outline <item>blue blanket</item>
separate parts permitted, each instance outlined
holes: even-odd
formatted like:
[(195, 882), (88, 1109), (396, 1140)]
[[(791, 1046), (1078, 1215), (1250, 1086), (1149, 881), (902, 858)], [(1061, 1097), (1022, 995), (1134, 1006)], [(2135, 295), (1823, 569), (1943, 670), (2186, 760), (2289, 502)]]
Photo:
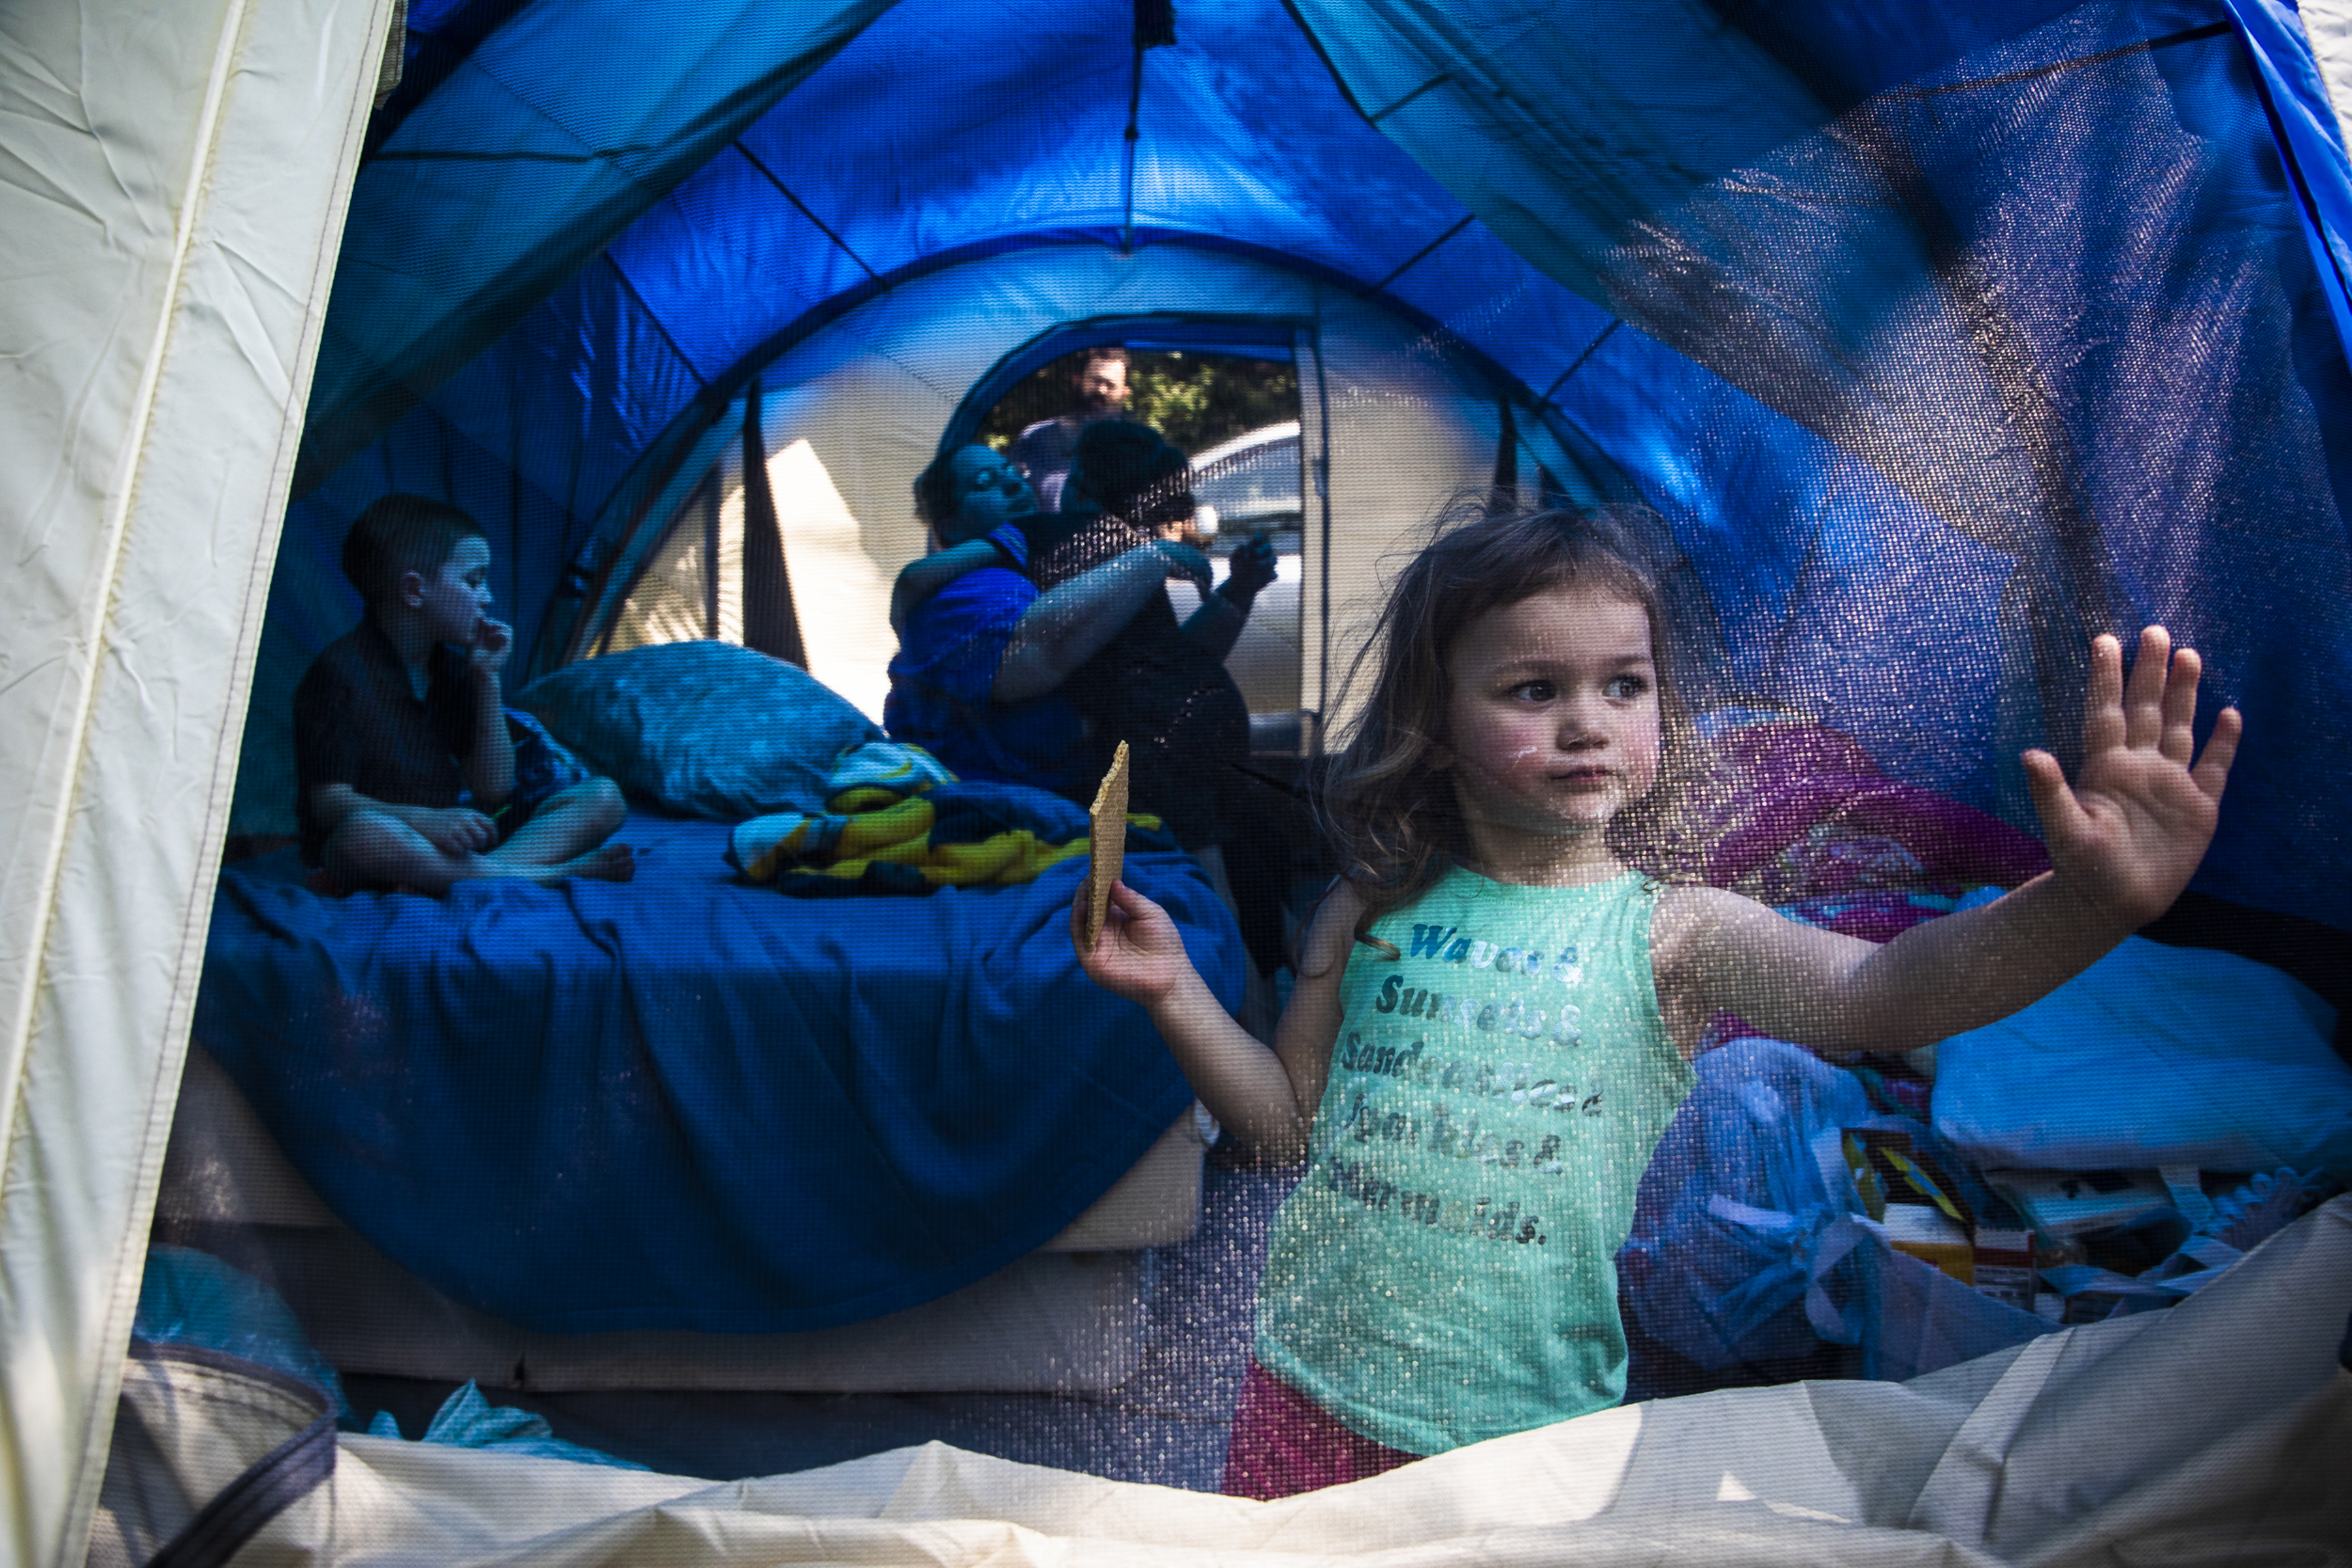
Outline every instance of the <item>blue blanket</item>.
[[(443, 900), (394, 893), (324, 898), (306, 890), (289, 852), (227, 868), (221, 878), (194, 1028), (334, 1210), (394, 1258), (456, 1299), (522, 1325), (561, 1331), (664, 1329), (751, 1332), (812, 1329), (907, 1308), (977, 1279), (1050, 1238), (1120, 1176), (1188, 1105), (1192, 1094), (1142, 1012), (1092, 985), (1076, 967), (1067, 925), (1082, 858), (1020, 887), (806, 902), (737, 883), (724, 860), (726, 825), (635, 817), (622, 834), (640, 850), (632, 885), (461, 883)], [(1230, 916), (1184, 856), (1131, 853), (1125, 878), (1176, 912), (1196, 962), (1228, 1006), (1238, 1002), (1244, 950)]]

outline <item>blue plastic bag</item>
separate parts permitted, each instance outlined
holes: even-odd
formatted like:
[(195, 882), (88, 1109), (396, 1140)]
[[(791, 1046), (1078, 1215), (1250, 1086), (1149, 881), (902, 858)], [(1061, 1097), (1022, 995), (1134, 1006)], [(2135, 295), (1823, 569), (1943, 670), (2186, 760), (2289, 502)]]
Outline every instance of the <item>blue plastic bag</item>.
[(132, 1327), (132, 1338), (158, 1344), (186, 1344), (227, 1354), (293, 1375), (324, 1392), (341, 1416), (352, 1414), (336, 1371), (312, 1345), (290, 1309), (270, 1286), (208, 1254), (182, 1247), (156, 1246), (149, 1251)]
[[(642, 1471), (648, 1467), (554, 1436), (546, 1418), (525, 1409), (492, 1405), (470, 1379), (446, 1398), (418, 1441), (469, 1448), (489, 1449)], [(403, 1436), (392, 1414), (379, 1410), (368, 1430), (371, 1436), (398, 1439)]]
[(1837, 1145), (1840, 1130), (1879, 1123), (1862, 1084), (1853, 1076), (1785, 1042), (1748, 1037), (1704, 1054), (1695, 1062), (1697, 1080), (1658, 1145), (1639, 1190), (1633, 1231), (1618, 1261), (1626, 1296), (1643, 1329), (1674, 1351), (1708, 1370), (1804, 1355), (1822, 1342), (1860, 1345), (1875, 1319), (1870, 1300), (1875, 1240), (1852, 1213), (1853, 1203)]

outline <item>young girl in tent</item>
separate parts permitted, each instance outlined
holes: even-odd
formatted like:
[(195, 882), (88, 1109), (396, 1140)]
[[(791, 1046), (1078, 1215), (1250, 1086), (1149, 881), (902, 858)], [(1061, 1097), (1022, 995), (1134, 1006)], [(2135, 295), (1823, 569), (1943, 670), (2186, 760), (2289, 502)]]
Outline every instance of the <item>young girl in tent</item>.
[(1379, 656), (1368, 704), (1328, 780), (1328, 816), (1345, 870), (1304, 935), (1296, 991), (1269, 1050), (1217, 1005), (1161, 909), (1122, 885), (1085, 968), (1098, 983), (1146, 1006), (1204, 1103), (1243, 1140), (1308, 1168), (1272, 1226), (1251, 1366), (1234, 1422), (1225, 1490), (1265, 1498), (1361, 1478), (1397, 1463), (1609, 1406), (1623, 1396), (1626, 1357), (1613, 1272), (1647, 1158), (1687, 1087), (1700, 1030), (1717, 1011), (1825, 1053), (1913, 1048), (1997, 1019), (2054, 988), (2171, 904), (2205, 852), (2241, 725), (2226, 709), (2200, 759), (2191, 738), (2200, 663), (2149, 627), (2126, 683), (2115, 638), (2094, 644), (2081, 771), (2073, 788), (2046, 752), (2023, 757), (2053, 869), (1989, 906), (1927, 922), (1884, 946), (1801, 925), (1733, 892), (1664, 880), (1696, 747), (1654, 585), (1606, 513), (1496, 516), (1443, 531), (1401, 574), (1366, 657)]

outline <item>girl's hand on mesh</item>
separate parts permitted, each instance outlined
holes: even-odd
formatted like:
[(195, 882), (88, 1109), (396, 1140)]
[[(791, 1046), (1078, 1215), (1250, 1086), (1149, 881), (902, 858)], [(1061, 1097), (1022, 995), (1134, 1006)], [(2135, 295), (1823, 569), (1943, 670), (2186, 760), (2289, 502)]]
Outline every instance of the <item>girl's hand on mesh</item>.
[(1120, 882), (1113, 885), (1104, 926), (1091, 952), (1083, 946), (1086, 892), (1083, 882), (1072, 910), (1072, 938), (1082, 967), (1091, 979), (1113, 993), (1149, 1008), (1164, 1000), (1195, 976), (1179, 929), (1162, 907)]
[(2029, 785), (2057, 875), (2084, 899), (2130, 930), (2163, 914), (2193, 875), (2215, 831), (2219, 805), (2243, 725), (2234, 707), (2221, 710), (2200, 758), (2192, 732), (2202, 663), (2194, 649), (2173, 650), (2164, 627), (2146, 628), (2126, 685), (2118, 639), (2104, 635), (2095, 640), (2084, 727), (2084, 763), (2072, 789), (2053, 755), (2038, 749), (2023, 754)]

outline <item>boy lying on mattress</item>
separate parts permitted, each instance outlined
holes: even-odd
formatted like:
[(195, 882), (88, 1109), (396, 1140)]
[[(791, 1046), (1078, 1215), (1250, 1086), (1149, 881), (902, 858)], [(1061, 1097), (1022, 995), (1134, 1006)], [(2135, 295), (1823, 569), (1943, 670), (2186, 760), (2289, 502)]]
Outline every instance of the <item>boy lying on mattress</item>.
[(355, 521), (343, 546), (341, 567), (366, 602), (361, 625), (319, 654), (292, 701), (302, 857), (341, 889), (400, 887), (437, 895), (461, 879), (506, 877), (547, 881), (572, 875), (626, 881), (635, 868), (629, 846), (605, 842), (624, 818), (624, 795), (611, 780), (592, 776), (537, 797), (517, 789), (515, 753), (500, 686), (513, 640), (511, 627), (488, 616), (490, 546), (472, 517), (454, 506), (413, 494), (378, 499)]

